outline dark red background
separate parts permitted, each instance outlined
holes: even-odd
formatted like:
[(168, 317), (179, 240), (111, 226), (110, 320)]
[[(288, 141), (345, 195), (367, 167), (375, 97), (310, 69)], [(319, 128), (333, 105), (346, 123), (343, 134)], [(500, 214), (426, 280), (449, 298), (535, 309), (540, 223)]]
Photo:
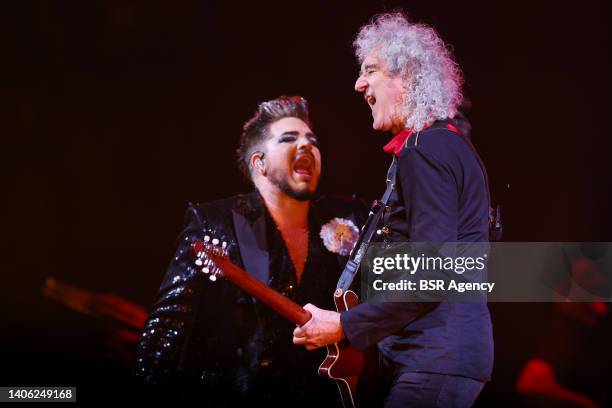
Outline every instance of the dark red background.
[[(495, 201), (502, 205), (506, 241), (610, 241), (610, 52), (608, 11), (604, 1), (464, 4), (460, 2), (339, 1), (267, 3), (245, 3), (214, 1), (155, 2), (119, 0), (13, 2), (2, 9), (0, 126), (3, 143), (4, 202), (9, 205), (2, 213), (5, 234), (2, 290), (2, 371), (0, 385), (59, 384), (96, 388), (94, 380), (122, 383), (129, 373), (109, 352), (104, 341), (108, 328), (41, 297), (41, 286), (46, 275), (97, 292), (112, 292), (147, 306), (151, 303), (173, 249), (187, 201), (208, 201), (248, 190), (236, 167), (234, 153), (242, 124), (260, 102), (282, 94), (306, 96), (324, 156), (322, 192), (356, 193), (369, 201), (381, 194), (389, 157), (380, 151), (388, 136), (373, 132), (368, 106), (352, 88), (359, 69), (350, 46), (358, 28), (375, 13), (403, 7), (415, 20), (433, 25), (453, 48), (466, 77), (465, 93), (472, 101), (473, 140), (487, 166)], [(496, 378), (481, 397), (482, 404), (510, 401), (515, 373), (528, 356), (547, 314), (548, 305), (492, 304), (496, 341)]]

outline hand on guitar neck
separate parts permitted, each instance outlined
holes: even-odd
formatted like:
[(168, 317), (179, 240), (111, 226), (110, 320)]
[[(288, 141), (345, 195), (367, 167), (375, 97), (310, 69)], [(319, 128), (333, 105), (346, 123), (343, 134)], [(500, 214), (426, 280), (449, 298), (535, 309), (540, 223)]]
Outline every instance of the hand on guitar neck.
[(344, 335), (340, 320), (340, 313), (332, 311), (321, 309), (311, 304), (308, 304), (303, 307), (310, 313), (312, 317), (307, 323), (295, 329), (293, 333), (293, 343), (297, 345), (304, 345), (306, 349), (311, 350), (339, 342), (344, 338)]

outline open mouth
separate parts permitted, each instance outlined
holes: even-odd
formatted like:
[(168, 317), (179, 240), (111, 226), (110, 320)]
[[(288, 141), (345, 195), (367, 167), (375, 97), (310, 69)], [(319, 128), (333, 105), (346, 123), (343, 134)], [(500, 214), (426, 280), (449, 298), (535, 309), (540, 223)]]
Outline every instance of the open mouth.
[(372, 95), (368, 95), (367, 97), (366, 95), (366, 100), (368, 104), (372, 107), (376, 104), (376, 98), (373, 96)]
[(293, 165), (294, 172), (299, 175), (311, 177), (312, 175), (314, 163), (314, 159), (311, 154), (306, 154), (297, 158)]

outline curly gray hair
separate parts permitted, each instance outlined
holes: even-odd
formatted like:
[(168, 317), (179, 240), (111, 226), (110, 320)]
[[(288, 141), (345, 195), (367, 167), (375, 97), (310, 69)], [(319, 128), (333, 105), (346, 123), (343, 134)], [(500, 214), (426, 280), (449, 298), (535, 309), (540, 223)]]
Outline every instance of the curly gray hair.
[(378, 57), (385, 62), (390, 73), (395, 76), (400, 75), (405, 76), (406, 95), (403, 108), (406, 115), (405, 127), (419, 131), (436, 120), (454, 116), (463, 98), (461, 88), (463, 81), (461, 70), (452, 57), (451, 53), (434, 29), (426, 25), (412, 23), (401, 13), (391, 13), (375, 16), (371, 22), (361, 28), (354, 42), (355, 52), (360, 64), (373, 51), (378, 52)]

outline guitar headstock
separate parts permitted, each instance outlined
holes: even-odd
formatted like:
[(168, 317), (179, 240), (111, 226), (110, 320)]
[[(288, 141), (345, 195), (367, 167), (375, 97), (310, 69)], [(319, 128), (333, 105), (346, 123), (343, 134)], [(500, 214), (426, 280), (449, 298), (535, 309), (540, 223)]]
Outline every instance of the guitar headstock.
[(191, 247), (195, 255), (195, 264), (203, 273), (209, 275), (210, 281), (215, 281), (219, 278), (223, 277), (223, 271), (217, 265), (217, 261), (229, 258), (228, 247), (227, 242), (205, 235), (203, 240), (194, 241), (191, 245)]

